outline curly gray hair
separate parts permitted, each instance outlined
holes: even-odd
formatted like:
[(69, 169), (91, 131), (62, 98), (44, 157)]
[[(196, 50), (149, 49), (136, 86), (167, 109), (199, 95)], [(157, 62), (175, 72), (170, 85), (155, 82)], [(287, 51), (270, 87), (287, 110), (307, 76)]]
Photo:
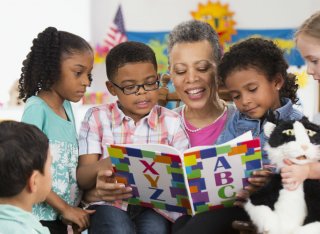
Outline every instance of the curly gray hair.
[(220, 60), (221, 56), (221, 50), (217, 33), (208, 23), (200, 21), (194, 20), (190, 20), (181, 23), (174, 27), (172, 31), (170, 32), (168, 42), (168, 50), (169, 58), (172, 49), (175, 44), (180, 43), (196, 42), (206, 40), (211, 44), (213, 51), (213, 55), (214, 59), (217, 64)]

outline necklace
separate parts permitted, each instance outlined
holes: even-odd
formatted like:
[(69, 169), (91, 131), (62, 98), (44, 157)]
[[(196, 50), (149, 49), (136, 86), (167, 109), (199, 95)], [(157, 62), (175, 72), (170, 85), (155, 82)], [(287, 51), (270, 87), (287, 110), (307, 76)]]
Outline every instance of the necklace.
[[(184, 113), (185, 107), (185, 105), (182, 109), (182, 118), (183, 124), (185, 128), (188, 132), (195, 133), (201, 130), (206, 127), (207, 127), (207, 126), (195, 129), (190, 129), (187, 125)], [(225, 113), (227, 109), (227, 107), (225, 106), (223, 111), (220, 116), (219, 116), (209, 125), (208, 126), (212, 125), (218, 121)]]

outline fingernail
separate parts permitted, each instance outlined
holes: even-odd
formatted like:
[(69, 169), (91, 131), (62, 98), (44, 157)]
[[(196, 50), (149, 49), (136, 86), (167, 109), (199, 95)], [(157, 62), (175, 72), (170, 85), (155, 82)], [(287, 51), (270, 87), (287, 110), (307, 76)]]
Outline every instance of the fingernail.
[(112, 176), (113, 172), (112, 174), (112, 171), (107, 170), (106, 172), (105, 170), (105, 175), (108, 176)]

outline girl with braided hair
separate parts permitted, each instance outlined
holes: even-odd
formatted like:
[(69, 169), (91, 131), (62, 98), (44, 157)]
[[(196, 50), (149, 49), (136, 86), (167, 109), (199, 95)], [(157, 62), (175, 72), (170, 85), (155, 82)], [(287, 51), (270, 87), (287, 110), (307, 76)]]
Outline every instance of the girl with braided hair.
[(51, 169), (52, 171), (52, 189), (44, 202), (33, 206), (33, 214), (37, 216), (43, 225), (48, 227), (51, 233), (67, 233), (67, 224), (72, 224), (78, 231), (82, 231), (89, 226), (89, 214), (94, 211), (85, 211), (77, 207), (80, 200), (80, 193), (76, 179), (76, 170), (78, 162), (78, 143), (74, 117), (70, 102), (78, 102), (83, 96), (87, 88), (91, 82), (91, 72), (93, 65), (93, 51), (89, 44), (82, 38), (69, 32), (59, 31), (53, 27), (48, 27), (34, 39), (31, 49), (23, 63), (22, 72), (19, 82), (19, 98), (26, 102), (24, 112), (21, 121), (35, 125), (46, 134), (49, 139), (50, 147), (53, 156)]

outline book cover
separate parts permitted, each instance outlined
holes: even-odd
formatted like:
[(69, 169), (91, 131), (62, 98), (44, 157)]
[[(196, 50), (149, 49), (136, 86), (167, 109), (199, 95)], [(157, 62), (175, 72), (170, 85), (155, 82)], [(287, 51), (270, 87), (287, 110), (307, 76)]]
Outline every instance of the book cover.
[[(182, 153), (170, 146), (157, 144), (135, 145), (130, 144), (120, 145), (111, 144), (106, 146), (113, 165), (118, 183), (123, 183), (132, 188), (133, 193), (133, 197), (127, 200), (129, 203), (148, 207), (161, 209), (194, 215), (197, 213), (224, 207), (232, 206), (235, 199), (236, 192), (248, 184), (248, 178), (254, 170), (262, 168), (260, 140), (247, 135), (242, 136), (222, 145), (194, 147), (189, 149)], [(245, 139), (249, 137), (251, 140)]]

